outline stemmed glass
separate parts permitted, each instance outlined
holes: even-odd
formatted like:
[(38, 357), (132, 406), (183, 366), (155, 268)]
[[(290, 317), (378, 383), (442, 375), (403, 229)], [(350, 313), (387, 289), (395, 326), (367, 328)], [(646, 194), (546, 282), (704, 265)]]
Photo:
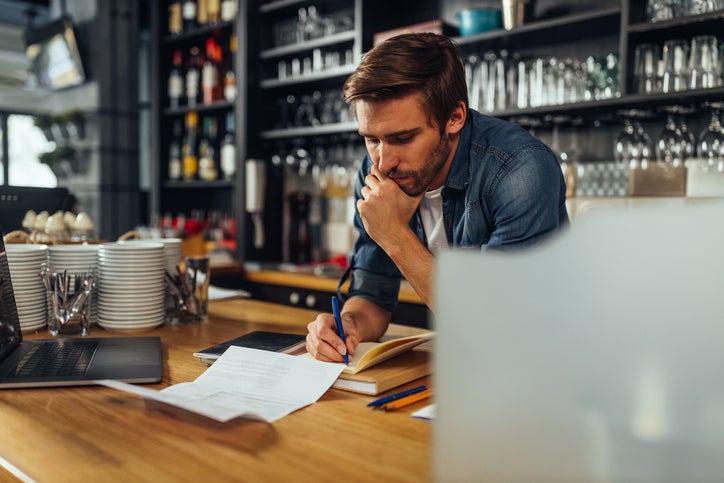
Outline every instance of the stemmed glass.
[[(640, 164), (642, 169), (646, 169), (650, 160), (653, 160), (654, 154), (654, 148), (650, 137), (639, 120), (634, 120), (634, 126), (637, 142), (639, 146)], [(640, 116), (645, 116), (645, 113)]]
[(646, 132), (640, 120), (650, 115), (645, 111), (634, 109), (619, 112), (618, 115), (624, 119), (624, 126), (623, 130), (616, 138), (614, 144), (614, 160), (623, 167), (634, 169), (639, 166), (645, 169), (649, 160), (651, 160), (653, 155), (653, 148), (650, 137)]
[(720, 110), (724, 104), (720, 103), (713, 103), (708, 107), (711, 107), (711, 117), (710, 122), (706, 129), (701, 133), (698, 144), (698, 151), (699, 157), (703, 159), (703, 167), (706, 172), (716, 165), (717, 171), (724, 172), (724, 131), (722, 128), (720, 117)]
[(656, 147), (656, 153), (658, 161), (668, 163), (675, 167), (680, 166), (683, 162), (683, 137), (681, 131), (677, 125), (675, 113), (670, 110), (667, 114), (665, 126), (663, 130), (657, 138)]
[(633, 169), (636, 167), (640, 158), (638, 149), (638, 145), (636, 133), (634, 126), (630, 119), (627, 116), (624, 120), (624, 126), (622, 131), (616, 138), (614, 144), (614, 160), (623, 168), (627, 167)]
[(681, 108), (678, 113), (678, 126), (682, 139), (682, 155), (684, 162), (688, 164), (689, 161), (696, 156), (697, 144), (696, 137), (693, 132), (690, 131), (686, 122), (686, 115), (691, 113), (694, 109), (687, 109)]

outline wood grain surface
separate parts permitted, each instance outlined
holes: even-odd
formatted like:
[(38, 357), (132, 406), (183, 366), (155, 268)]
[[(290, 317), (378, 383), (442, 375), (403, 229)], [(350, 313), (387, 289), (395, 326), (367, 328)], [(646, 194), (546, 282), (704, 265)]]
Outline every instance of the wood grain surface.
[[(13, 481), (9, 467), (14, 466), (30, 479), (40, 482), (115, 481), (212, 481), (216, 482), (237, 481), (399, 481), (419, 482), (429, 480), (430, 423), (410, 417), (410, 413), (430, 402), (421, 402), (394, 413), (372, 410), (365, 406), (373, 397), (331, 389), (318, 402), (271, 424), (241, 419), (222, 424), (158, 407), (130, 394), (99, 386), (89, 387), (0, 390), (0, 464), (6, 468), (0, 471), (0, 481)], [(146, 386), (158, 390), (172, 384), (195, 380), (206, 368), (192, 352), (254, 330), (271, 330), (306, 333), (306, 325), (317, 314), (312, 311), (251, 300), (211, 302), (209, 321), (183, 326), (165, 325), (150, 331), (131, 334), (161, 336), (163, 346), (163, 382)], [(394, 325), (387, 334), (407, 335), (419, 329)], [(132, 335), (109, 332), (94, 326), (91, 336)], [(40, 333), (29, 337), (45, 338), (48, 334)]]

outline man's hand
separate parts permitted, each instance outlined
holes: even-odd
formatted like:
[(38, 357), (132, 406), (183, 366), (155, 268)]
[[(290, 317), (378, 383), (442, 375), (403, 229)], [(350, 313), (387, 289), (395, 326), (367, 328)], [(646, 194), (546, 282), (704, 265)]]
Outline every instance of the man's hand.
[[(390, 321), (391, 313), (372, 302), (358, 297), (354, 297), (347, 300), (344, 304), (341, 315), (346, 336), (346, 348), (351, 356), (361, 341), (377, 341), (386, 331)], [(308, 330), (306, 347), (308, 352), (316, 359), (330, 362), (344, 362), (344, 356), (345, 346), (336, 331), (336, 321), (331, 313), (321, 313), (315, 319), (307, 325)]]
[(395, 181), (380, 171), (377, 166), (373, 164), (370, 174), (366, 176), (365, 181), (366, 185), (361, 189), (362, 198), (357, 201), (357, 208), (361, 219), (367, 232), (372, 239), (384, 248), (386, 243), (393, 241), (394, 235), (403, 229), (407, 228), (424, 194), (414, 197), (409, 196), (399, 187)]
[(308, 331), (306, 346), (307, 352), (316, 359), (329, 362), (344, 362), (344, 353), (349, 352), (351, 357), (355, 349), (359, 343), (360, 339), (359, 334), (354, 324), (350, 320), (345, 321), (343, 316), (343, 322), (346, 338), (346, 345), (338, 335), (336, 331), (336, 322), (333, 315), (329, 313), (322, 313), (317, 316), (315, 320), (309, 323), (307, 327)]

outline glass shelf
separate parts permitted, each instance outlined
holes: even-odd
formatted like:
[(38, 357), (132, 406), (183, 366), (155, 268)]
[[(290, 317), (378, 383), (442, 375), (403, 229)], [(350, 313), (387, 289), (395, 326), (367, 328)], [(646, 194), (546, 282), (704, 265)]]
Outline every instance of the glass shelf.
[(338, 77), (350, 75), (356, 67), (356, 65), (347, 65), (332, 69), (328, 69), (324, 71), (308, 75), (281, 80), (275, 79), (268, 79), (260, 81), (260, 87), (264, 89), (269, 89), (287, 86), (332, 79)]
[(339, 123), (316, 126), (310, 126), (271, 130), (264, 131), (260, 133), (260, 137), (267, 140), (309, 136), (336, 134), (350, 132), (356, 132), (359, 125), (355, 122), (348, 122), (346, 123)]
[(355, 31), (349, 30), (350, 31), (341, 32), (316, 39), (298, 43), (277, 47), (261, 51), (258, 58), (265, 60), (312, 50), (316, 48), (331, 46), (345, 42), (355, 40)]

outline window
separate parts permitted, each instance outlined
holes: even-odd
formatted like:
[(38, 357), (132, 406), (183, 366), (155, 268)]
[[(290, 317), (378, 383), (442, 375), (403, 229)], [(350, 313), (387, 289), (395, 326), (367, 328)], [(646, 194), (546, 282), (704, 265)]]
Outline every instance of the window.
[(2, 148), (0, 152), (0, 160), (2, 164), (2, 172), (0, 172), (0, 184), (4, 185), (36, 187), (56, 187), (58, 183), (55, 175), (49, 167), (39, 161), (39, 156), (44, 153), (53, 151), (56, 147), (54, 142), (48, 140), (41, 130), (35, 124), (35, 116), (25, 114), (7, 113), (0, 113), (0, 140)]

